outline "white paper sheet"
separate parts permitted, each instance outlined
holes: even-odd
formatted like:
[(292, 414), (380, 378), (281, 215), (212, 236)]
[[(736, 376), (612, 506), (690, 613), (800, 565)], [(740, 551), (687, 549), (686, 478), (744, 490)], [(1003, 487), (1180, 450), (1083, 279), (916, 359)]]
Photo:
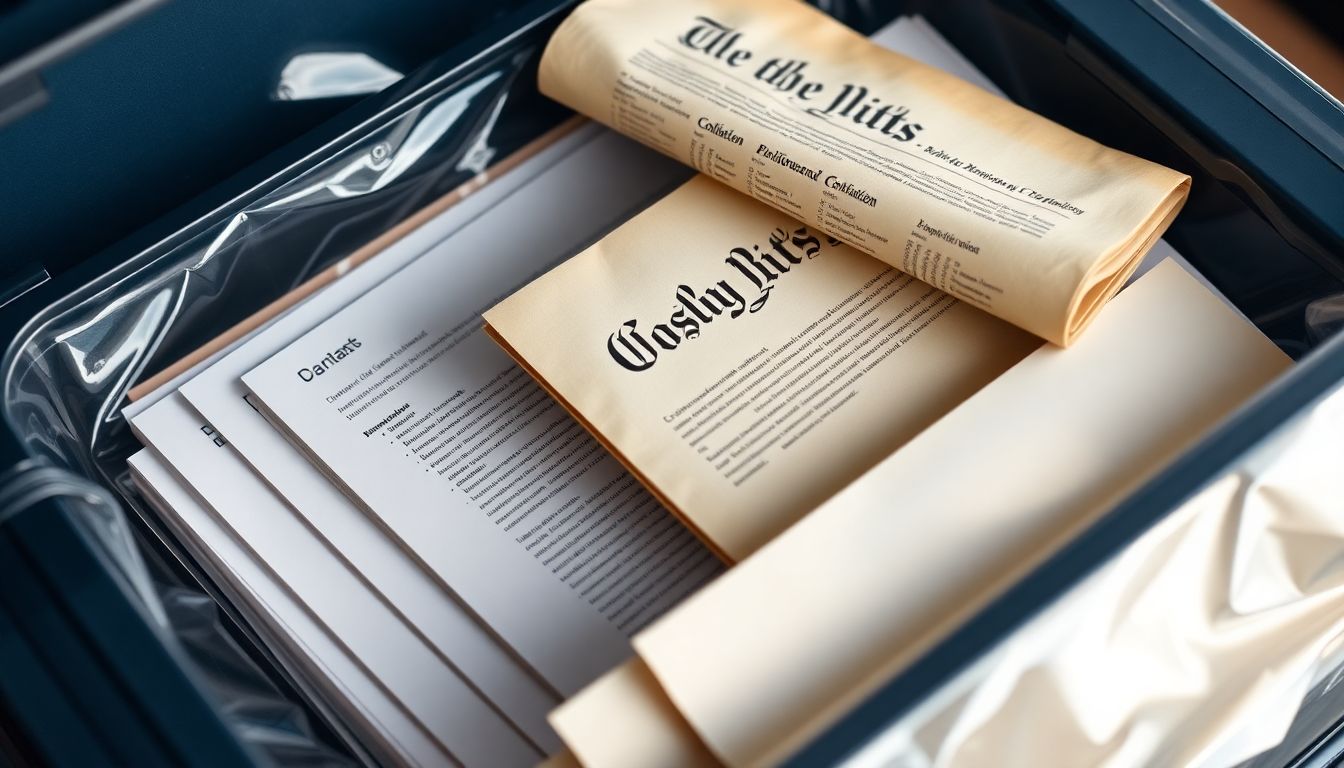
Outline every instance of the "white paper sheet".
[[(651, 617), (718, 571), (718, 563), (662, 509), (646, 504), (642, 489), (481, 332), (479, 314), (503, 295), (600, 236), (685, 176), (684, 170), (610, 133), (557, 165), (552, 171), (461, 230), (447, 246), (413, 263), (243, 377), (246, 384), (339, 483), (558, 690), (569, 695), (629, 655), (626, 627), (610, 617), (630, 601)], [(552, 457), (584, 456), (575, 467), (558, 467), (542, 489), (537, 506), (517, 515), (528, 522), (498, 525), (462, 490), (438, 474), (436, 459), (459, 450), (481, 453), (472, 460), (473, 472), (485, 472), (522, 457), (521, 477), (542, 471), (534, 448), (559, 435)], [(373, 425), (412, 412), (434, 419), (455, 407), (447, 399), (496, 390), (513, 392), (515, 409), (496, 401), (502, 440), (471, 447), (444, 444), (423, 459)], [(352, 406), (349, 420), (326, 398), (352, 395), (414, 357), (414, 361), (382, 386), (396, 391)], [(602, 524), (552, 553), (542, 541), (562, 526), (591, 519)], [(611, 563), (606, 572), (573, 589), (563, 580), (577, 568), (595, 569)], [(624, 567), (625, 552), (638, 552), (634, 565), (593, 592), (591, 584)], [(602, 518), (603, 493), (616, 497), (617, 514)], [(340, 367), (332, 350), (344, 347), (350, 360)], [(602, 612), (614, 600), (620, 602), (612, 612)]]
[(164, 398), (132, 420), (138, 435), (169, 461), (175, 473), (193, 489), (218, 518), (327, 630), (443, 749), (465, 765), (526, 765), (535, 761), (539, 753), (405, 625), (353, 572), (346, 568), (234, 453), (230, 445), (217, 443), (215, 434), (176, 392)]
[(313, 683), (335, 693), (330, 702), (371, 740), (370, 748), (387, 750), (379, 759), (395, 759), (422, 766), (449, 765), (452, 760), (387, 695), (269, 574), (248, 550), (240, 545), (176, 476), (154, 449), (144, 449), (128, 460), (133, 477), (180, 540), (197, 544), (190, 550), (221, 588), (229, 590), (255, 620), (257, 630), (280, 644), (294, 662), (303, 665)]
[(444, 659), (464, 674), (537, 744), (549, 751), (559, 742), (544, 718), (559, 698), (542, 684), (448, 592), (444, 590), (247, 402), (240, 376), (424, 253), (451, 246), (452, 234), (564, 159), (606, 133), (596, 125), (588, 125), (566, 136), (427, 223), (249, 339), (181, 386), (182, 394), (262, 478), (352, 567), (366, 579)]

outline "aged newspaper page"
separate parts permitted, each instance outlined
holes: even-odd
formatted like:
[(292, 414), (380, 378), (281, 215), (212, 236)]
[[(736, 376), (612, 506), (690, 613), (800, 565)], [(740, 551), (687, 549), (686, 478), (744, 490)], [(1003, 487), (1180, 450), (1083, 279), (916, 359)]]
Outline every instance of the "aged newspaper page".
[(1070, 345), (1116, 291), (1179, 210), (1188, 192), (1188, 176), (1105, 147), (944, 72), (888, 51), (803, 3), (774, 0), (685, 0), (670, 4), (637, 0), (587, 0), (561, 25), (546, 49), (539, 73), (540, 89), (557, 100), (692, 166), (707, 175), (979, 308), (1057, 344)]
[(730, 561), (747, 556), (1039, 346), (1039, 339), (793, 220), (788, 216), (701, 175), (486, 313), (487, 330), (616, 454), (672, 510)]
[[(948, 352), (952, 359), (972, 359), (986, 348), (994, 350), (981, 369), (972, 362), (970, 369), (932, 369), (894, 382), (889, 376), (909, 366), (910, 358), (903, 355), (895, 357), (896, 367), (883, 368), (886, 375), (872, 376), (873, 370), (868, 370), (864, 390), (857, 398), (846, 401), (845, 406), (852, 410), (855, 405), (875, 404), (881, 412), (875, 423), (893, 431), (885, 436), (871, 434), (873, 425), (866, 422), (863, 413), (841, 423), (854, 433), (842, 438), (850, 443), (818, 466), (800, 459), (797, 464), (762, 472), (767, 476), (783, 476), (783, 486), (763, 497), (752, 495), (762, 486), (751, 483), (745, 493), (720, 476), (700, 468), (678, 465), (676, 459), (684, 448), (665, 451), (655, 443), (670, 436), (667, 423), (661, 420), (663, 414), (649, 413), (647, 380), (658, 380), (673, 393), (670, 399), (674, 410), (704, 389), (689, 384), (706, 378), (701, 372), (682, 375), (690, 361), (662, 363), (660, 367), (648, 369), (640, 376), (639, 393), (632, 392), (619, 375), (603, 384), (619, 390), (613, 398), (598, 395), (592, 378), (603, 372), (614, 374), (601, 347), (581, 347), (572, 343), (572, 328), (569, 335), (535, 345), (542, 353), (555, 356), (554, 362), (562, 368), (567, 358), (588, 372), (570, 371), (581, 390), (568, 405), (574, 412), (592, 405), (596, 411), (588, 422), (589, 428), (609, 428), (619, 415), (610, 407), (618, 403), (636, 405), (631, 427), (599, 433), (610, 448), (614, 448), (618, 455), (627, 446), (613, 436), (625, 434), (638, 441), (648, 440), (651, 444), (624, 457), (627, 464), (652, 457), (660, 468), (642, 476), (647, 485), (669, 487), (659, 492), (670, 506), (675, 501), (685, 502), (691, 488), (705, 482), (731, 496), (712, 502), (719, 495), (713, 490), (698, 495), (712, 500), (707, 508), (702, 501), (692, 514), (682, 516), (729, 559), (739, 559), (798, 516), (828, 497), (844, 483), (909, 437), (921, 425), (929, 423), (953, 404), (968, 395), (971, 389), (1034, 348), (1026, 335), (1003, 331), (1013, 342), (998, 346), (991, 338), (963, 350), (970, 358), (959, 358), (957, 349)], [(742, 244), (732, 234), (735, 225), (724, 221), (730, 211), (754, 210), (764, 220), (773, 221), (766, 206), (758, 204), (753, 208), (741, 199), (734, 202), (726, 190), (701, 181), (696, 183), (704, 186), (712, 197), (687, 215), (695, 225), (671, 239), (664, 239), (653, 229), (650, 243), (634, 244), (634, 232), (625, 233), (630, 239), (610, 242), (601, 250), (580, 257), (588, 260), (588, 266), (575, 266), (570, 274), (581, 279), (594, 270), (602, 274), (600, 281), (578, 287), (587, 301), (623, 308), (629, 301), (630, 286), (649, 279), (663, 294), (673, 286), (695, 282), (685, 269), (706, 270), (704, 280), (710, 285), (726, 278), (729, 285), (774, 295), (772, 308), (758, 310), (762, 317), (786, 317), (781, 326), (756, 325), (776, 331), (781, 349), (772, 351), (769, 357), (782, 361), (780, 368), (791, 367), (801, 358), (816, 361), (800, 368), (817, 370), (827, 359), (846, 360), (851, 353), (842, 348), (832, 353), (833, 345), (822, 356), (812, 356), (808, 348), (818, 346), (818, 338), (795, 343), (793, 327), (808, 325), (794, 321), (829, 305), (819, 300), (812, 310), (805, 304), (808, 292), (840, 275), (858, 275), (852, 288), (845, 288), (846, 277), (841, 276), (830, 288), (837, 301), (848, 296), (881, 267), (870, 262), (865, 271), (848, 271), (819, 266), (821, 259), (813, 259), (806, 273), (800, 269), (786, 278), (771, 263), (791, 267), (791, 263), (772, 248), (761, 259), (749, 250), (734, 254), (727, 251)], [(939, 67), (991, 90), (995, 87), (921, 19), (906, 16), (873, 35), (874, 42)], [(737, 429), (750, 428), (765, 435), (752, 450), (735, 454), (741, 456), (755, 456), (756, 463), (771, 452), (758, 450), (789, 440), (792, 431), (800, 431), (817, 418), (794, 419), (781, 430), (757, 419), (758, 408), (741, 409), (734, 412), (717, 406), (724, 403), (737, 403), (744, 397), (757, 398), (758, 392), (751, 388), (744, 395), (719, 398), (703, 397), (690, 412), (699, 422), (708, 414), (730, 414), (723, 425), (713, 430), (724, 440), (730, 440)], [(531, 309), (514, 305), (513, 301), (525, 301), (551, 282), (547, 278), (509, 303), (510, 333), (526, 339), (533, 333), (559, 333), (555, 318), (548, 315), (547, 302)], [(721, 345), (705, 351), (700, 359), (709, 360), (715, 354), (728, 354), (728, 359), (735, 360), (760, 351), (761, 336), (742, 334), (738, 328), (727, 339), (720, 335), (711, 343)], [(877, 299), (859, 307), (854, 311), (891, 319), (894, 315), (903, 318), (895, 326), (887, 325), (886, 330), (897, 328), (906, 330), (915, 324), (908, 321), (912, 313)], [(795, 415), (813, 414), (814, 404), (827, 398), (827, 391), (803, 393), (803, 405), (792, 411)], [(777, 278), (765, 279), (765, 288), (756, 288), (752, 278), (758, 275), (751, 264), (764, 264)], [(884, 345), (876, 340), (856, 345), (852, 348), (866, 363), (873, 358), (864, 348), (874, 344), (881, 349)], [(896, 400), (881, 392), (885, 387), (898, 387), (907, 393), (907, 399)], [(668, 203), (657, 215), (667, 215), (675, 207), (690, 212), (689, 203)], [(563, 383), (563, 376), (557, 376), (557, 381), (546, 383), (554, 394)], [(763, 232), (743, 230), (742, 237), (746, 243)], [(845, 325), (828, 323), (813, 327), (814, 332)], [(755, 439), (750, 434), (730, 447), (729, 457), (738, 445)], [(723, 455), (715, 449), (705, 452), (716, 461), (722, 461)], [(805, 286), (783, 288), (787, 282), (802, 279)], [(865, 263), (852, 255), (841, 259), (851, 264)], [(562, 290), (552, 298), (571, 304)], [(932, 408), (932, 412), (920, 414), (913, 409), (926, 406)], [(594, 330), (604, 340), (610, 328)], [(750, 268), (745, 276), (734, 265), (745, 265)], [(652, 294), (652, 301), (667, 300), (665, 295)], [(706, 222), (716, 222), (708, 230), (699, 229)], [(983, 328), (998, 327), (993, 322), (983, 321)], [(593, 366), (593, 355), (598, 355), (602, 364)], [(952, 337), (935, 334), (926, 338), (948, 339)], [(562, 403), (570, 392), (557, 392)], [(549, 373), (551, 358), (542, 358)], [(502, 307), (500, 313), (491, 317), (505, 318), (506, 312)], [(845, 380), (838, 379), (829, 389), (833, 390)], [(701, 520), (716, 515), (718, 520), (706, 520), (701, 528)], [(714, 427), (708, 424), (700, 433), (708, 432)], [(733, 391), (741, 391), (745, 386), (739, 383)], [(721, 388), (733, 387), (732, 382), (725, 382)], [(736, 505), (737, 513), (725, 512)], [(953, 382), (959, 382), (945, 389), (939, 388)], [(720, 206), (719, 200), (727, 200), (726, 207)], [(645, 324), (642, 334), (652, 330)], [(817, 483), (813, 488), (805, 487), (807, 483)], [(804, 376), (796, 385), (808, 381)], [(716, 366), (723, 360), (711, 360)], [(699, 475), (682, 473), (699, 471)], [(753, 258), (744, 261), (744, 254)]]
[(1118, 296), (1091, 331), (1069, 351), (1045, 345), (751, 558), (636, 638), (636, 647), (667, 695), (713, 751), (732, 765), (771, 763), (798, 747), (1047, 554), (1188, 446), (1287, 367), (1289, 358), (1170, 260), (1153, 269)]

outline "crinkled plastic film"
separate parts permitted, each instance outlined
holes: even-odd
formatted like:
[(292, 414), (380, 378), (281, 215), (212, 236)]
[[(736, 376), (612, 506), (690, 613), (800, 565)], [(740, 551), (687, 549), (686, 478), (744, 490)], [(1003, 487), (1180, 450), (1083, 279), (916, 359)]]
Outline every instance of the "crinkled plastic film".
[[(254, 623), (170, 534), (128, 482), (126, 459), (140, 447), (120, 413), (130, 386), (164, 368), (449, 191), (474, 180), (484, 180), (489, 165), (567, 117), (561, 109), (542, 100), (532, 84), (540, 33), (509, 40), (437, 77), (420, 74), (395, 86), (408, 94), (397, 103), (212, 216), (154, 246), (53, 305), (32, 320), (7, 353), (4, 383), (6, 419), (36, 459), (6, 485), (3, 515), (20, 514), (34, 499), (59, 497), (120, 568), (151, 615), (197, 665), (235, 731), (280, 765), (342, 764), (365, 756), (354, 734), (344, 730), (299, 667), (270, 650), (278, 646), (255, 634)], [(114, 489), (145, 526), (130, 526), (109, 489)], [(322, 713), (339, 737), (311, 722), (308, 711)]]
[[(258, 633), (256, 623), (169, 531), (129, 482), (126, 459), (140, 447), (120, 413), (132, 385), (158, 372), (449, 192), (488, 180), (491, 165), (567, 118), (569, 113), (537, 94), (534, 83), (537, 60), (554, 21), (550, 12), (570, 4), (559, 0), (525, 14), (474, 43), (477, 51), (432, 63), (377, 96), (382, 110), (344, 131), (339, 137), (48, 307), (29, 323), (11, 345), (4, 359), (4, 416), (35, 458), (0, 484), (0, 523), (35, 499), (60, 498), (121, 571), (134, 596), (195, 663), (225, 718), (244, 739), (278, 765), (338, 765), (369, 760), (356, 735), (345, 728), (298, 665), (276, 653), (279, 644)], [(348, 53), (338, 61), (319, 59), (325, 69), (313, 76), (312, 55), (279, 74), (274, 97), (289, 100), (368, 92), (371, 81), (396, 77)], [(892, 3), (822, 1), (820, 7), (863, 30), (894, 17)], [(139, 525), (130, 524), (122, 509), (137, 515)]]
[(1344, 519), (1340, 504), (1344, 491), (1344, 390), (1338, 390), (1288, 423), (1096, 572), (899, 720), (848, 761), (848, 765), (941, 768), (988, 765), (1177, 765), (1215, 768), (1276, 766), (1292, 763), (1320, 734), (1333, 730), (1344, 709)]

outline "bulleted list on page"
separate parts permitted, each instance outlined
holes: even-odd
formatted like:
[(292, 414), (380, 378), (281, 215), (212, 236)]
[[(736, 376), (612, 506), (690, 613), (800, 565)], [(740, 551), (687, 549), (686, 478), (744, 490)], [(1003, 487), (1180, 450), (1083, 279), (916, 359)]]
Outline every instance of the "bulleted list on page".
[[(475, 321), (432, 338), (422, 330), (323, 398), (364, 439), (383, 444), (413, 470), (441, 481), (457, 502), (471, 506), (625, 633), (636, 631), (719, 570), (717, 560), (530, 376), (496, 350)], [(454, 378), (455, 389), (444, 390), (438, 363), (469, 375)], [(479, 364), (496, 356), (494, 368)]]
[(631, 654), (628, 635), (722, 570), (713, 553), (686, 531), (529, 380), (482, 330), (481, 312), (595, 239), (684, 175), (682, 170), (613, 133), (596, 133), (595, 138), (367, 292), (241, 377), (259, 408), (435, 581), (453, 594), (559, 693), (570, 695)]

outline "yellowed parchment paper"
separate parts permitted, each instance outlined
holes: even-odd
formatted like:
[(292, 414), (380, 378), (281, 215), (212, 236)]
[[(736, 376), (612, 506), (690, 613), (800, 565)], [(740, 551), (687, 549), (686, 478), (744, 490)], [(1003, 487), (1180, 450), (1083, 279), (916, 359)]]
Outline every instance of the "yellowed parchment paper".
[(718, 761), (703, 745), (660, 688), (645, 664), (636, 656), (586, 688), (570, 701), (576, 705), (557, 709), (549, 720), (571, 749), (572, 756), (583, 766), (642, 766), (646, 768), (678, 768), (713, 764)]
[[(716, 757), (733, 766), (775, 763), (810, 738), (1137, 484), (1180, 452), (1289, 365), (1287, 357), (1174, 263), (1165, 261), (1124, 291), (1074, 349), (1040, 348), (786, 532), (634, 639), (637, 651), (658, 682), (657, 696), (666, 696)], [(571, 718), (584, 700), (576, 698), (561, 709)], [(653, 697), (651, 689), (629, 686), (632, 696)]]
[(1188, 192), (1188, 176), (1101, 145), (944, 72), (882, 48), (816, 10), (792, 0), (683, 0), (663, 4), (639, 0), (587, 0), (560, 26), (545, 51), (539, 74), (540, 90), (568, 106), (679, 160), (715, 179), (973, 305), (1056, 344), (1071, 344), (1122, 284), (1179, 210)]
[(620, 458), (662, 501), (726, 559), (740, 561), (1042, 344), (1039, 339), (828, 237), (701, 175), (486, 313), (487, 330)]
[[(1217, 480), (911, 712), (855, 756), (855, 764), (966, 768), (985, 765), (1174, 765), (1215, 768), (1239, 765), (1281, 742), (1303, 703), (1314, 702), (1316, 711), (1303, 713), (1306, 724), (1332, 716), (1321, 697), (1338, 684), (1344, 651), (1344, 520), (1339, 511), (1344, 485), (1344, 392), (1337, 390), (1246, 455)], [(1278, 764), (1263, 756), (1251, 764)]]

